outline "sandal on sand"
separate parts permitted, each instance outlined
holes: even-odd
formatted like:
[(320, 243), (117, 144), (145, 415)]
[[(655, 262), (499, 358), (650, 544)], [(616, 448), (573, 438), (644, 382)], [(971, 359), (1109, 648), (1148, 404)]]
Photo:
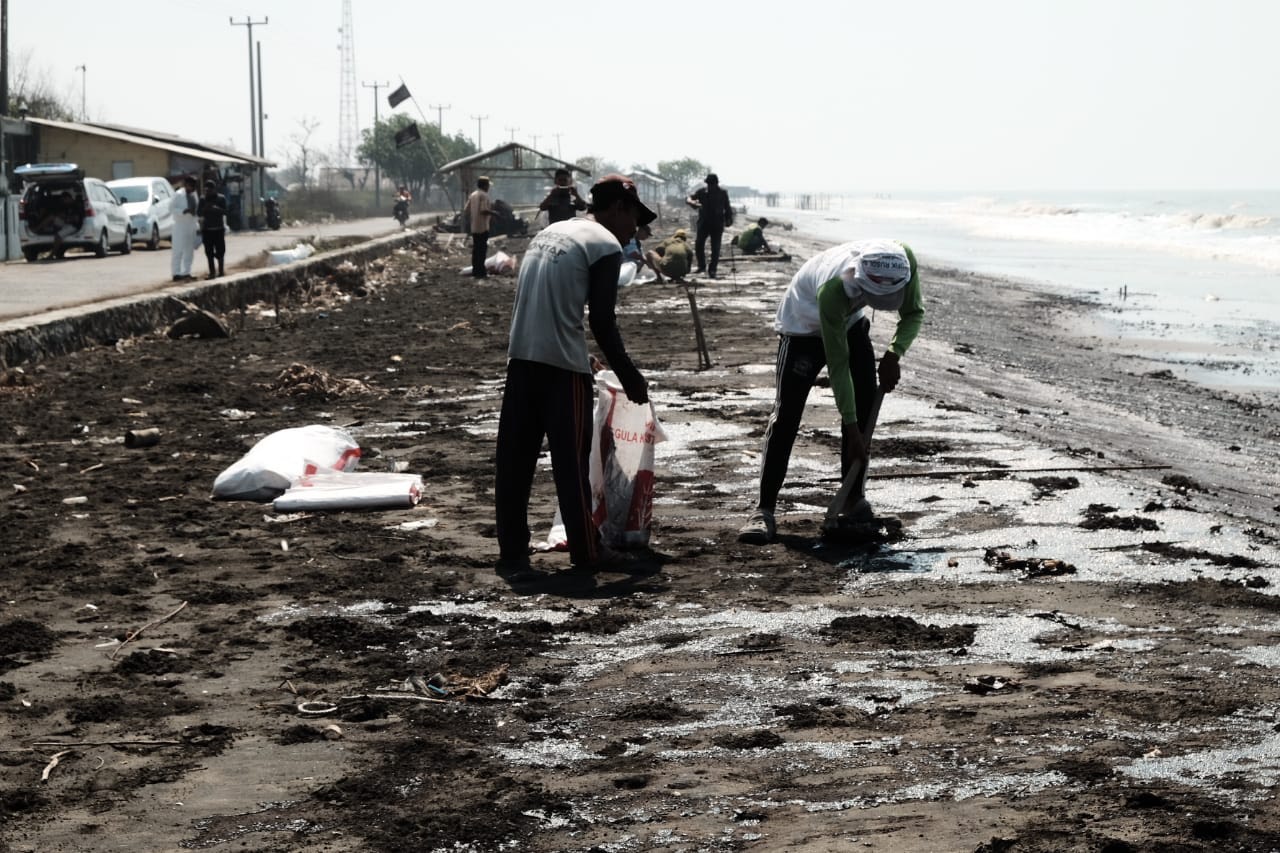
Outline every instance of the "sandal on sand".
[(741, 543), (752, 544), (767, 544), (773, 541), (776, 535), (776, 526), (774, 514), (768, 511), (760, 510), (753, 514), (746, 524), (740, 529), (738, 539)]

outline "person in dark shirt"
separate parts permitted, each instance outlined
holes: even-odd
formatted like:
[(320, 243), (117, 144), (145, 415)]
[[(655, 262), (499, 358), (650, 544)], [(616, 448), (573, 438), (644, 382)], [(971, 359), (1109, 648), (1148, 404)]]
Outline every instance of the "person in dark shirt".
[(201, 229), (201, 234), (209, 269), (208, 280), (224, 275), (225, 237), (225, 218), (227, 211), (227, 203), (225, 197), (218, 192), (215, 183), (211, 180), (207, 180), (204, 185), (204, 192), (200, 200), (197, 211)]
[(587, 209), (587, 202), (581, 198), (572, 182), (572, 176), (568, 169), (558, 168), (555, 172), (554, 185), (549, 193), (539, 205), (539, 209), (548, 212), (548, 225), (573, 218), (577, 212)]
[[(733, 213), (727, 193), (720, 187), (718, 176), (713, 172), (706, 176), (705, 185), (686, 199), (688, 205), (698, 210), (695, 253), (697, 263), (696, 274), (706, 273), (712, 279), (716, 278), (724, 228), (733, 223)], [(706, 261), (706, 244), (709, 238), (711, 243), (711, 256), (709, 266)]]

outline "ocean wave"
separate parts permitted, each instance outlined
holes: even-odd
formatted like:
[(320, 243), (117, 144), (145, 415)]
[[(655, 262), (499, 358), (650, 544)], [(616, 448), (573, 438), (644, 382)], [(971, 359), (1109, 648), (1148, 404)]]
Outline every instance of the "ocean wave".
[(1184, 212), (1172, 218), (1173, 223), (1181, 226), (1204, 230), (1221, 230), (1232, 229), (1243, 230), (1264, 228), (1273, 222), (1272, 218), (1268, 216), (1231, 213), (1226, 214), (1190, 212)]

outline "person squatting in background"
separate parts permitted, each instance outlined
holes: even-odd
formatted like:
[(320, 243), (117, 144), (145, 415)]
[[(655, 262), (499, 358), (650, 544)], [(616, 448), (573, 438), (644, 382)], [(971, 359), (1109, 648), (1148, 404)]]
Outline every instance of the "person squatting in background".
[(909, 246), (884, 238), (844, 243), (811, 257), (794, 276), (777, 310), (774, 327), (779, 336), (774, 404), (763, 439), (759, 496), (756, 511), (740, 530), (739, 541), (759, 545), (774, 541), (776, 504), (810, 390), (824, 365), (842, 422), (841, 469), (842, 479), (855, 460), (868, 460), (861, 432), (866, 428), (877, 387), (877, 368), (866, 309), (897, 311), (899, 316), (894, 335), (878, 367), (879, 391), (892, 392), (900, 378), (899, 360), (906, 352), (922, 327), (924, 312), (917, 263)]
[(607, 175), (591, 188), (589, 214), (548, 225), (532, 239), (520, 266), (510, 329), (507, 373), (498, 427), (495, 484), (496, 533), (500, 551), (497, 572), (516, 581), (535, 577), (529, 566), (528, 502), (544, 435), (548, 441), (558, 504), (566, 532), (571, 563), (579, 570), (594, 571), (629, 563), (629, 555), (605, 548), (592, 518), (593, 502), (588, 475), (593, 426), (592, 358), (587, 347), (583, 317), (586, 309), (592, 334), (631, 402), (647, 404), (647, 383), (627, 353), (616, 322), (615, 310), (623, 243), (631, 239), (639, 226), (651, 223), (657, 216), (640, 201), (634, 182), (620, 175)]

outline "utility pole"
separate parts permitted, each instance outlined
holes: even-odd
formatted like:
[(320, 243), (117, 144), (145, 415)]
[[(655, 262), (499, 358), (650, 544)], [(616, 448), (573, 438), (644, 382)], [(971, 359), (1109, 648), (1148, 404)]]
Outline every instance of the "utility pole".
[(82, 98), (81, 121), (87, 121), (86, 98), (86, 85), (87, 69), (86, 65), (82, 64), (75, 67), (75, 70), (81, 71), (82, 79)]
[(451, 105), (429, 105), (429, 108), (437, 110), (437, 127), (439, 132), (443, 135), (442, 124), (442, 113), (443, 111), (451, 108)]
[(551, 135), (556, 139), (557, 145), (557, 158), (562, 160), (561, 142), (560, 142), (562, 134), (558, 132)]
[(519, 127), (506, 126), (505, 129), (510, 132), (510, 141), (514, 143), (515, 137), (515, 132), (519, 130)]
[(9, 84), (8, 61), (9, 57), (8, 44), (8, 0), (0, 0), (0, 116), (7, 116), (9, 112)]
[(264, 129), (265, 109), (265, 104), (263, 96), (263, 68), (261, 52), (261, 41), (256, 43), (257, 53), (257, 97), (258, 119), (258, 156), (265, 158), (265, 133)]
[(482, 137), (482, 122), (488, 118), (488, 115), (478, 116), (480, 115), (472, 115), (471, 118), (477, 121), (477, 149), (483, 152)]
[[(386, 88), (390, 86), (389, 82), (379, 83), (375, 82), (371, 83), (365, 82), (361, 86), (368, 88), (372, 88), (374, 96), (374, 133), (376, 134), (377, 125), (379, 120), (379, 102), (378, 93), (381, 88)], [(375, 208), (380, 210), (381, 206), (380, 193), (380, 169), (377, 159), (374, 160), (375, 172)]]
[(532, 142), (531, 148), (537, 150), (539, 135), (535, 134), (531, 134)]
[[(258, 149), (257, 132), (259, 116), (256, 101), (256, 90), (254, 52), (254, 46), (252, 31), (254, 26), (263, 26), (268, 24), (270, 18), (264, 17), (263, 21), (254, 21), (247, 15), (244, 22), (236, 22), (233, 17), (228, 19), (231, 26), (245, 26), (247, 30), (247, 40), (249, 63), (249, 79), (251, 130), (251, 150), (256, 156)], [(253, 183), (253, 174), (251, 171), (248, 191), (250, 206), (249, 227), (257, 227), (256, 200)]]

